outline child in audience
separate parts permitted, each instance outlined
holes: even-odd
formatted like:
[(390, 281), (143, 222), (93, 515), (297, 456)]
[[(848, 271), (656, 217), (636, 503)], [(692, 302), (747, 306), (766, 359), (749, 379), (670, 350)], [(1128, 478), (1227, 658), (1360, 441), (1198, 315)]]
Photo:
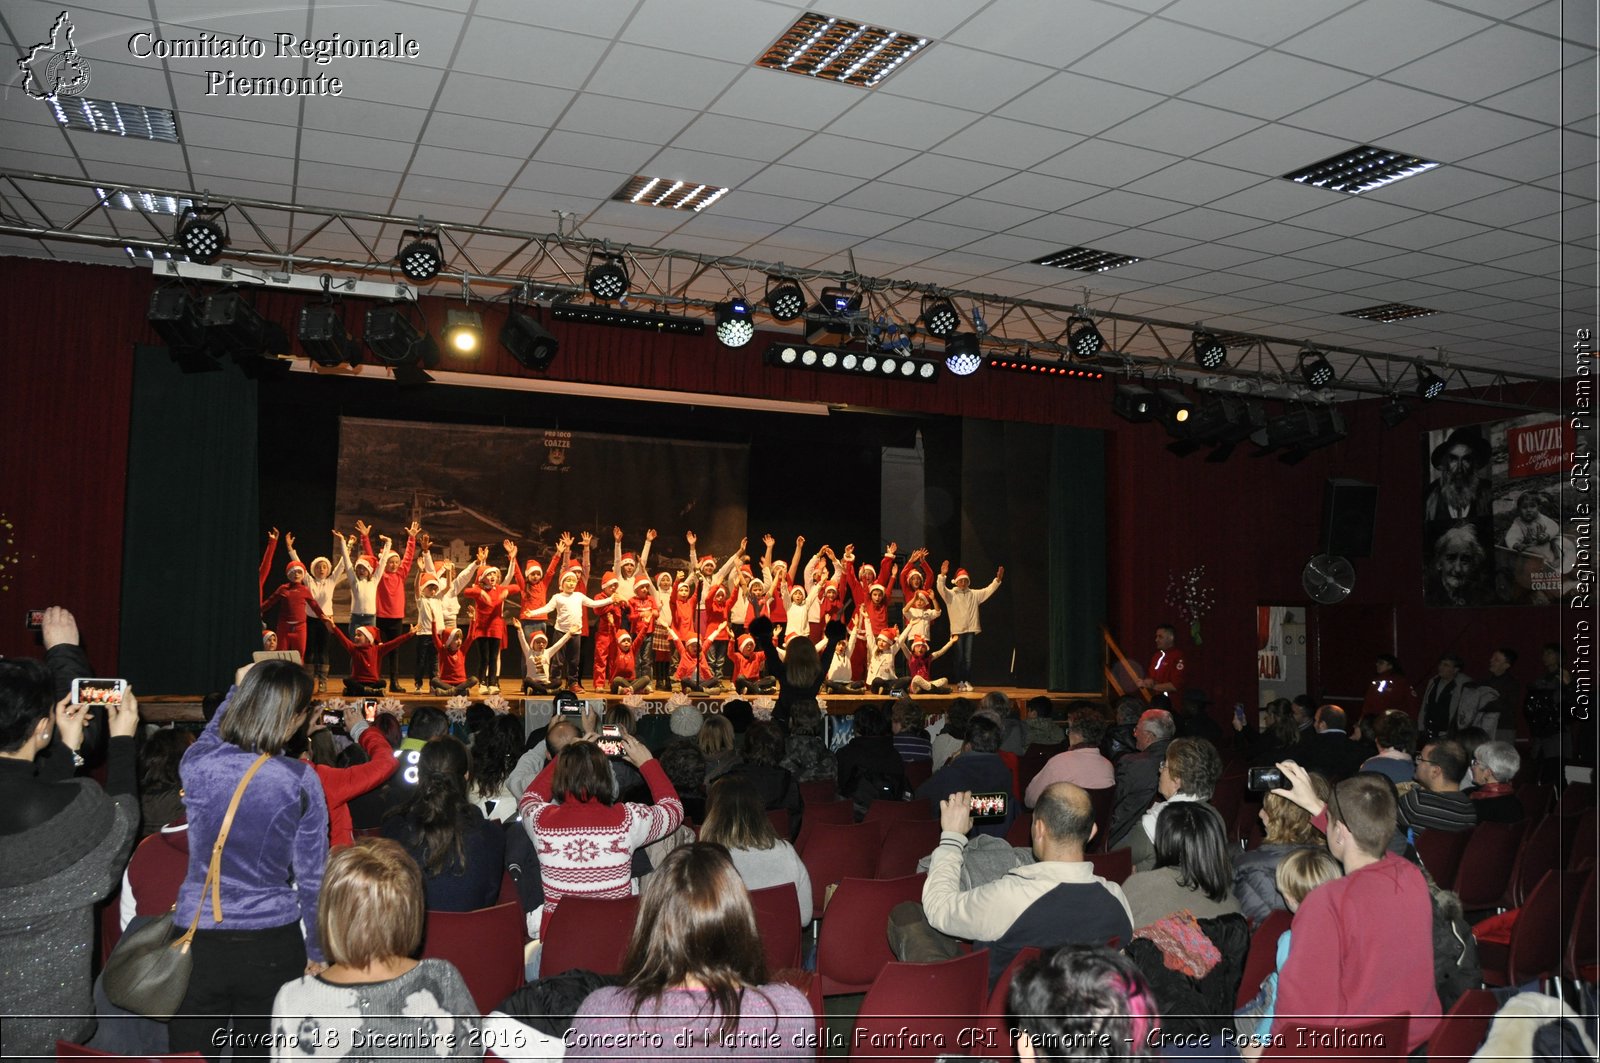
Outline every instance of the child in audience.
[(412, 1044), (425, 1035), (429, 1043), (405, 1054), (432, 1057), (480, 1058), (483, 1051), (475, 1035), (481, 1026), (478, 1010), (458, 970), (445, 959), (411, 959), (421, 946), (425, 910), (422, 876), (417, 864), (396, 841), (365, 837), (353, 845), (337, 849), (328, 857), (318, 908), (318, 934), (331, 965), (319, 974), (307, 974), (282, 986), (273, 1003), (272, 1059), (286, 1063), (310, 1059), (343, 1059), (355, 1044)]
[[(1276, 871), (1276, 884), (1291, 913), (1297, 912), (1308, 894), (1317, 886), (1342, 876), (1342, 871), (1338, 862), (1326, 849), (1319, 846), (1295, 849), (1282, 859)], [(1255, 997), (1236, 1013), (1236, 1027), (1241, 1038), (1249, 1038), (1261, 1045), (1269, 1044), (1276, 1008), (1278, 976), (1289, 956), (1291, 931), (1285, 930), (1277, 941), (1275, 969), (1263, 982)]]

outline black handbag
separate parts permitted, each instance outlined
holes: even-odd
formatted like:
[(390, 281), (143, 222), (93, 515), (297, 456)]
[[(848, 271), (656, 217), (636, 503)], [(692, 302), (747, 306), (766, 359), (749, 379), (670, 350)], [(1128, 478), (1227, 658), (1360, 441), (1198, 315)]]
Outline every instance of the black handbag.
[(172, 910), (121, 938), (108, 959), (102, 976), (107, 998), (118, 1007), (158, 1021), (171, 1021), (186, 996), (193, 963), (190, 949), (208, 893), (212, 899), (214, 921), (220, 925), (223, 919), (220, 897), (221, 854), (246, 786), (272, 754), (262, 753), (248, 769), (235, 790), (213, 848), (210, 863), (194, 918), (185, 932), (178, 934)]

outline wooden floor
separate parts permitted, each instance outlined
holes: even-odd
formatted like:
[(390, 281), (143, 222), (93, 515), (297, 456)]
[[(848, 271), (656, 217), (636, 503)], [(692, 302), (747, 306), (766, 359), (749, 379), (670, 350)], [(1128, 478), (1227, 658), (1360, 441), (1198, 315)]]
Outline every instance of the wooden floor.
[[(958, 696), (977, 701), (991, 689), (1004, 693), (1021, 708), (1032, 697), (1047, 695), (1058, 707), (1072, 700), (1101, 698), (1101, 692), (1051, 692), (1036, 688), (997, 686), (976, 688), (971, 694), (915, 694), (911, 698), (931, 716), (942, 716)], [(141, 716), (146, 722), (201, 721), (200, 697), (179, 695), (140, 695), (139, 702)], [(819, 699), (825, 711), (834, 715), (849, 715), (864, 704), (883, 704), (892, 701), (887, 695), (861, 694), (823, 694)], [(514, 680), (502, 686), (502, 694), (515, 714), (545, 708), (552, 699), (549, 695), (522, 695), (520, 684)], [(407, 693), (386, 695), (400, 701), (408, 714), (411, 706), (430, 705), (444, 708), (446, 697)], [(688, 695), (691, 703), (715, 708), (725, 701), (738, 696), (728, 687), (723, 693)], [(668, 701), (673, 695), (659, 692), (641, 695), (647, 713), (669, 712)], [(584, 701), (622, 702), (624, 695), (604, 694), (585, 689), (578, 693)], [(327, 693), (316, 695), (317, 700), (343, 698), (341, 682), (334, 681)], [(761, 695), (752, 695), (747, 700), (755, 701)], [(474, 694), (474, 700), (481, 700), (482, 694)]]

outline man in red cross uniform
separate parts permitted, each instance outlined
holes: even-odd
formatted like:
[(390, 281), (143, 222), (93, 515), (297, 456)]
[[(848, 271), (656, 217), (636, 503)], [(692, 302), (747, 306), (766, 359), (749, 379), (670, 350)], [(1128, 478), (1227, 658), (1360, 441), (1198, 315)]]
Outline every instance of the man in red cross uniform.
[(1182, 651), (1175, 648), (1175, 627), (1164, 624), (1156, 628), (1155, 641), (1156, 652), (1151, 658), (1146, 677), (1138, 684), (1152, 695), (1152, 704), (1174, 710), (1181, 704), (1185, 678), (1185, 665)]

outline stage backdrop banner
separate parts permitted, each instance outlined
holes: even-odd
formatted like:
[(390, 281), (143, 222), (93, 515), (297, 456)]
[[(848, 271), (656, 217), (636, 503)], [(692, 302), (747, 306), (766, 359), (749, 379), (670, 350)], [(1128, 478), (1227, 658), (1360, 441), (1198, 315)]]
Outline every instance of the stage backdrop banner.
[[(1425, 604), (1432, 606), (1551, 605), (1575, 588), (1577, 497), (1563, 498), (1573, 489), (1561, 473), (1572, 466), (1575, 439), (1570, 424), (1553, 413), (1536, 413), (1513, 419), (1433, 431), (1424, 436), (1423, 456), (1430, 482), (1424, 496)], [(1563, 523), (1563, 513), (1575, 515)]]
[[(696, 532), (698, 555), (713, 554), (720, 566), (746, 533), (747, 445), (486, 426), (425, 423), (343, 417), (340, 426), (340, 451), (336, 497), (336, 526), (350, 535), (358, 518), (372, 525), (374, 551), (380, 534), (392, 537), (395, 551), (404, 551), (405, 527), (414, 519), (433, 540), (433, 554), (465, 566), (479, 546), (490, 546), (490, 564), (505, 569), (504, 539), (517, 543), (521, 565), (532, 559), (547, 567), (561, 532), (596, 535), (588, 592), (594, 595), (613, 558), (613, 525), (623, 528), (623, 551), (638, 554), (648, 528), (660, 529), (648, 561), (650, 572), (687, 568), (688, 548), (684, 531)], [(331, 533), (303, 536), (296, 548), (305, 562), (331, 548)], [(349, 615), (348, 584), (342, 582), (334, 602), (339, 618)], [(582, 555), (575, 541), (573, 560)]]

